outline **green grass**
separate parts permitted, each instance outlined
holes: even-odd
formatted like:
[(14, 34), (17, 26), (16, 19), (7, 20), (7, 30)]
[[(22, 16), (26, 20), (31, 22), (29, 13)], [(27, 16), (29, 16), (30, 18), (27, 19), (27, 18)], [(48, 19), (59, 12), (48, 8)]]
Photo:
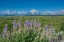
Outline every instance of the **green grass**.
[(18, 22), (21, 17), (22, 21), (22, 24), (24, 24), (24, 23), (27, 18), (28, 20), (33, 19), (39, 19), (41, 23), (41, 27), (45, 27), (43, 26), (48, 25), (52, 22), (53, 26), (57, 32), (60, 30), (60, 26), (62, 25), (62, 22), (64, 22), (64, 16), (1, 16), (0, 19), (0, 33), (1, 33), (6, 23), (7, 25), (8, 23), (8, 27), (11, 28), (12, 28), (12, 24), (15, 17), (17, 22)]
[[(36, 20), (34, 19), (38, 20), (39, 19), (41, 23), (41, 28), (37, 29), (32, 28), (34, 29), (29, 29), (30, 32), (29, 33), (29, 35), (27, 31), (29, 30), (25, 30), (27, 29), (25, 28), (20, 29), (23, 31), (20, 33), (18, 31), (14, 32), (16, 34), (11, 33), (13, 32), (8, 32), (12, 34), (11, 35), (7, 40), (7, 37), (3, 39), (2, 38), (0, 34), (0, 41), (3, 42), (48, 42), (49, 41), (49, 37), (47, 36), (48, 37), (44, 36), (43, 36), (42, 32), (43, 33), (42, 29), (46, 26), (44, 25), (48, 25), (52, 22), (53, 27), (55, 30), (57, 34), (61, 29), (63, 32), (64, 30), (64, 16), (1, 16), (0, 19), (0, 33), (1, 33), (6, 23), (7, 25), (8, 23), (8, 29), (9, 31), (12, 27), (12, 24), (15, 17), (17, 24), (20, 18), (22, 19), (22, 26), (23, 26), (26, 19), (31, 20), (31, 19)], [(54, 37), (52, 38), (56, 39), (57, 35), (56, 34), (52, 36)], [(38, 31), (39, 29), (40, 31), (41, 32)], [(40, 33), (40, 35), (37, 34)], [(53, 32), (53, 34), (54, 34), (54, 33)], [(44, 38), (43, 39), (43, 37), (44, 37)]]

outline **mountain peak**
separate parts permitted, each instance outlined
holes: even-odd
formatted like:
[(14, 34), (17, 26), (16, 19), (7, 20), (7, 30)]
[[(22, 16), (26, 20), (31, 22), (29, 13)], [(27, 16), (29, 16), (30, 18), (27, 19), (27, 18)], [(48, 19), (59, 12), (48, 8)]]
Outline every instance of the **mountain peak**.
[(33, 14), (39, 13), (38, 12), (38, 11), (34, 9), (33, 8), (30, 12)]

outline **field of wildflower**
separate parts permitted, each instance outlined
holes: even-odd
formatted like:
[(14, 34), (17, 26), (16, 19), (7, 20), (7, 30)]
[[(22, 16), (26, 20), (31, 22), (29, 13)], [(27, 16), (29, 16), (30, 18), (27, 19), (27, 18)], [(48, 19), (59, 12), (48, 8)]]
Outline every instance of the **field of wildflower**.
[(64, 16), (1, 16), (0, 19), (0, 41), (3, 42), (62, 42), (60, 41), (64, 40)]

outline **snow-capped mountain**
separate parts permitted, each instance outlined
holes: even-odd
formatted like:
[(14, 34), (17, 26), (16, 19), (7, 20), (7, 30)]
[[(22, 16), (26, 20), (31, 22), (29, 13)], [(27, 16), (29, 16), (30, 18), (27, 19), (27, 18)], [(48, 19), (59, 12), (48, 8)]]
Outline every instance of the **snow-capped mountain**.
[(26, 13), (26, 15), (40, 15), (42, 14), (38, 11), (34, 9), (32, 9), (32, 10)]
[(18, 16), (23, 15), (21, 16), (26, 15), (64, 15), (64, 10), (57, 11), (53, 12), (48, 11), (44, 12), (40, 12), (34, 9), (32, 9), (32, 10), (28, 12), (22, 11), (19, 12), (15, 11), (10, 12), (9, 10), (3, 11), (5, 12), (0, 12), (0, 16), (3, 15), (11, 15)]
[(38, 11), (34, 9), (33, 9), (29, 12), (33, 14), (38, 14)]

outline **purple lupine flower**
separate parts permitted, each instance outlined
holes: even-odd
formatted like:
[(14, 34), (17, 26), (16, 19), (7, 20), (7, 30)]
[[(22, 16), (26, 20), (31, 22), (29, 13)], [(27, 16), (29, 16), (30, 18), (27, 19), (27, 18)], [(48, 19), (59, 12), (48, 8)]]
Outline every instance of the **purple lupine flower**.
[(34, 26), (35, 28), (37, 23), (36, 22), (36, 18), (34, 22)]
[(7, 35), (8, 31), (8, 25), (6, 24), (2, 33), (2, 38), (6, 37), (4, 36)]
[(20, 29), (22, 27), (21, 18), (20, 19), (18, 25)]
[(32, 21), (30, 21), (30, 25), (32, 25)]
[(36, 27), (39, 28), (40, 27), (40, 23), (39, 18), (37, 24), (36, 22)]
[(54, 32), (53, 31), (52, 23), (51, 21), (49, 28), (50, 26), (50, 33)]
[(48, 26), (45, 27), (46, 33), (47, 33), (49, 28), (48, 27)]
[(41, 24), (39, 23), (41, 22), (37, 22), (37, 28), (39, 28)]
[(3, 32), (7, 32), (8, 30), (8, 25), (6, 24), (4, 28)]
[(28, 29), (29, 28), (31, 23), (28, 21), (27, 24)]
[(29, 24), (31, 28), (32, 26), (33, 28), (33, 20), (34, 19), (30, 20)]
[(30, 21), (29, 23), (29, 27), (32, 27), (32, 23), (34, 22)]
[(16, 20), (14, 18), (13, 25), (13, 30), (16, 30), (17, 28)]
[(27, 27), (28, 27), (29, 23), (28, 19), (27, 21), (26, 19), (24, 26)]

